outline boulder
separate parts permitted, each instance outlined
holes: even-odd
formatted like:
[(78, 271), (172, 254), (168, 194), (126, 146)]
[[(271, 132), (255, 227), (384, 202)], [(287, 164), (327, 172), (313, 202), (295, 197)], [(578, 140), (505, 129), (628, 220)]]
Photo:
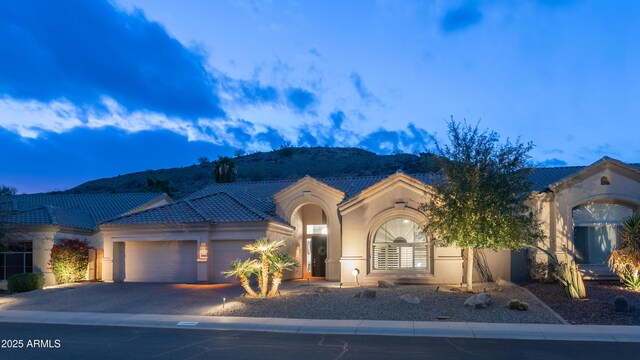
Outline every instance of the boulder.
[(372, 290), (365, 290), (361, 293), (361, 297), (363, 298), (367, 298), (372, 299), (376, 297), (376, 291)]
[(403, 294), (400, 298), (404, 301), (408, 303), (414, 304), (418, 304), (420, 303), (420, 299), (418, 297), (412, 296), (408, 294)]
[(390, 281), (380, 280), (378, 282), (378, 287), (381, 288), (394, 288), (396, 285)]
[(478, 308), (487, 308), (491, 303), (491, 295), (483, 292), (483, 293), (474, 294), (474, 295), (470, 297), (464, 302), (464, 306)]
[(313, 290), (317, 293), (328, 293), (329, 291), (327, 287), (317, 287)]

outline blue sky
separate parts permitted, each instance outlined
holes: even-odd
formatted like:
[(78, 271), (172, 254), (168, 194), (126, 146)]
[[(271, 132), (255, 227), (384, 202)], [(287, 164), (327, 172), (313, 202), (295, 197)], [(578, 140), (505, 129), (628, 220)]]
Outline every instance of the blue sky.
[(190, 165), (202, 154), (211, 158), (232, 154), (235, 148), (257, 151), (271, 150), (286, 142), (303, 146), (356, 146), (383, 154), (400, 151), (413, 153), (433, 149), (433, 140), (446, 140), (446, 121), (452, 116), (497, 131), (502, 137), (534, 142), (533, 160), (542, 166), (587, 165), (606, 155), (628, 162), (640, 162), (638, 135), (640, 128), (640, 1), (525, 0), (521, 1), (224, 1), (160, 1), (156, 0), (64, 1), (4, 1), (0, 8), (0, 183), (17, 187), (20, 192), (62, 190), (88, 180), (148, 169)]

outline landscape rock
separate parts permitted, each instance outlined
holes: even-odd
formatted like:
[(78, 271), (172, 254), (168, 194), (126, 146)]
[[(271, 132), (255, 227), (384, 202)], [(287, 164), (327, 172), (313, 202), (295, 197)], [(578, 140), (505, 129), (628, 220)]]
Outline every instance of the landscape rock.
[(328, 293), (329, 291), (327, 287), (317, 287), (313, 290), (317, 293)]
[(414, 304), (418, 304), (420, 303), (420, 299), (418, 297), (412, 296), (408, 294), (403, 294), (400, 298), (404, 301), (408, 303)]
[(362, 294), (363, 293), (359, 292), (355, 294), (354, 293), (354, 298), (360, 298)]
[(393, 288), (397, 286), (393, 283), (389, 281), (381, 280), (379, 280), (378, 283), (378, 287), (381, 288)]
[(487, 293), (478, 293), (470, 297), (464, 302), (464, 306), (470, 307), (481, 308), (487, 308), (491, 303), (491, 295)]
[(365, 298), (369, 298), (372, 299), (376, 297), (376, 291), (372, 290), (364, 290), (361, 295), (361, 297)]

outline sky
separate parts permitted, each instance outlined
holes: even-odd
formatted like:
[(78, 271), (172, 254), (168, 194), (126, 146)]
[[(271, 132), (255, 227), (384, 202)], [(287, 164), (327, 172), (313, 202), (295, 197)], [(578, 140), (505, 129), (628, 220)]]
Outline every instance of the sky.
[(150, 169), (193, 165), (201, 155), (213, 159), (242, 149), (249, 152), (275, 150), (283, 145), (360, 147), (380, 154), (432, 152), (435, 142), (447, 142), (447, 121), (452, 118), (498, 132), (502, 140), (515, 139), (536, 144), (530, 155), (537, 166), (589, 165), (606, 155), (629, 163), (640, 163), (640, 45), (640, 1), (523, 0), (519, 1), (390, 0), (366, 1), (136, 0), (52, 1), (0, 1), (0, 184), (16, 187), (19, 193), (64, 190), (89, 180)]

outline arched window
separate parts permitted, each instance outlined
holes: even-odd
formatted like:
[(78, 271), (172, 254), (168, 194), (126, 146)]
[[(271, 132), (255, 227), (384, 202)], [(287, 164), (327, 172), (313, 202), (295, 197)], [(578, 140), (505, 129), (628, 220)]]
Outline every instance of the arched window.
[(608, 177), (606, 176), (604, 176), (600, 178), (601, 185), (610, 185), (610, 181)]
[(633, 210), (626, 206), (613, 203), (593, 203), (579, 206), (573, 209), (572, 218), (573, 216), (574, 232), (575, 258), (576, 262), (584, 264), (606, 264), (611, 251), (617, 247), (618, 243), (618, 232), (620, 227), (625, 219), (632, 215)]
[(395, 218), (385, 222), (376, 232), (372, 242), (373, 265), (373, 270), (425, 270), (429, 269), (429, 265), (430, 251), (425, 237), (418, 224), (413, 220), (406, 218)]

